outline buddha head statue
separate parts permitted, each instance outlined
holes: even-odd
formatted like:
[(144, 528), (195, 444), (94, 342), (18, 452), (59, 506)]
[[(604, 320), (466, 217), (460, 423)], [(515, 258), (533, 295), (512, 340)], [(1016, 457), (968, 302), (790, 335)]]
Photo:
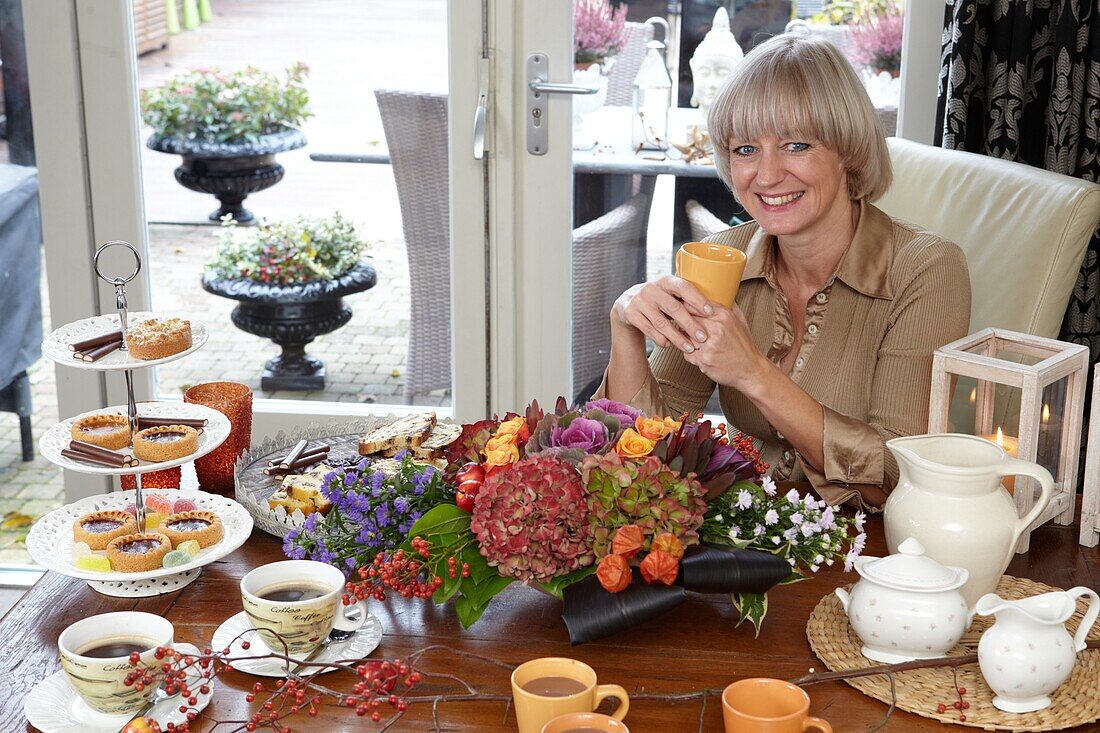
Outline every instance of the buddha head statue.
[(692, 104), (699, 107), (705, 121), (716, 95), (730, 72), (741, 60), (744, 54), (731, 31), (729, 17), (725, 7), (719, 7), (716, 11), (711, 29), (696, 49), (689, 63), (692, 72), (693, 84)]

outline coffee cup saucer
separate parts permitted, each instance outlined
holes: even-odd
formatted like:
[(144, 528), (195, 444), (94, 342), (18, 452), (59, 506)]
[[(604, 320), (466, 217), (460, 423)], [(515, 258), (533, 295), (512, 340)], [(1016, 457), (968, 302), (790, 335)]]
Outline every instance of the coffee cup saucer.
[[(117, 733), (134, 715), (107, 715), (92, 709), (74, 689), (64, 671), (60, 670), (35, 685), (25, 700), (24, 711), (29, 724), (46, 733)], [(146, 714), (158, 722), (162, 730), (166, 729), (168, 723), (180, 724), (186, 721), (186, 715), (179, 712), (180, 699), (178, 695), (169, 698), (158, 691), (158, 703)], [(197, 697), (195, 709), (200, 712), (208, 705), (213, 693), (202, 694), (198, 692), (200, 680), (198, 673), (188, 676)], [(201, 651), (193, 645), (181, 643), (173, 647), (188, 654), (199, 655)]]
[[(262, 657), (273, 653), (252, 627), (244, 610), (223, 622), (213, 635), (212, 648), (219, 651), (229, 648), (234, 669), (249, 674), (271, 677), (285, 677), (287, 673), (287, 663), (279, 659), (261, 659), (249, 657)], [(363, 659), (377, 648), (382, 638), (382, 626), (377, 617), (369, 613), (364, 624), (346, 640), (332, 642), (310, 661), (320, 663)], [(336, 671), (336, 666), (321, 669), (321, 673)], [(241, 641), (249, 641), (249, 650), (241, 647)]]

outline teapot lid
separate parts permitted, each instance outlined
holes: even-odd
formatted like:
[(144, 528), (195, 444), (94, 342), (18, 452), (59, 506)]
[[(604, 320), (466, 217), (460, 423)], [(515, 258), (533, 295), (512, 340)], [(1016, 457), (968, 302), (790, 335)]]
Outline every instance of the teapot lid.
[(968, 571), (963, 568), (944, 565), (925, 555), (925, 548), (917, 539), (910, 537), (899, 545), (898, 553), (880, 558), (860, 558), (863, 562), (857, 562), (856, 568), (860, 575), (874, 582), (898, 589), (925, 592), (933, 592), (953, 590), (962, 586), (968, 578)]

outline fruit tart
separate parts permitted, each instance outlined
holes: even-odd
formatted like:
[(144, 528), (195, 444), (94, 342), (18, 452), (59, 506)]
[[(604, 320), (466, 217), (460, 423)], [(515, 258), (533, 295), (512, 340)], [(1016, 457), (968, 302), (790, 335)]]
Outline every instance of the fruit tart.
[(161, 568), (164, 555), (172, 550), (171, 541), (162, 533), (135, 533), (115, 538), (106, 546), (106, 555), (113, 569), (119, 572), (143, 572)]
[(85, 542), (91, 550), (104, 550), (111, 541), (122, 536), (136, 533), (138, 530), (135, 518), (127, 512), (119, 510), (105, 510), (84, 515), (75, 521), (73, 525), (73, 532), (74, 542)]
[(133, 440), (134, 455), (141, 460), (157, 463), (182, 458), (195, 452), (198, 448), (198, 431), (191, 427), (179, 425), (167, 425), (147, 428), (136, 433)]
[(206, 548), (218, 543), (224, 537), (224, 527), (218, 516), (212, 512), (198, 509), (171, 514), (166, 517), (159, 529), (172, 543), (175, 548), (189, 540), (196, 540), (201, 548)]
[(127, 416), (117, 413), (86, 416), (75, 421), (72, 426), (70, 431), (72, 439), (84, 442), (110, 450), (120, 450), (130, 444), (130, 431)]

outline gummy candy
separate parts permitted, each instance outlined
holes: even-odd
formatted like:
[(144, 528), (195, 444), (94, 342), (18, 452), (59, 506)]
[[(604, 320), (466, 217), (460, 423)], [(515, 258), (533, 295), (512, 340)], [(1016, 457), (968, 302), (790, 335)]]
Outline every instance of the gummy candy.
[(92, 551), (89, 545), (85, 542), (75, 542), (72, 549), (72, 559), (74, 562), (79, 558), (90, 555)]
[(156, 494), (151, 494), (145, 497), (145, 508), (167, 515), (173, 513), (172, 502), (163, 496)]
[(90, 554), (75, 559), (74, 564), (77, 569), (98, 572), (110, 572), (112, 569), (110, 561), (106, 556)]
[(167, 514), (156, 511), (146, 511), (146, 530), (148, 531), (161, 525), (166, 517)]
[(169, 552), (164, 556), (162, 563), (164, 568), (168, 568), (180, 566), (187, 564), (193, 559), (187, 552), (181, 549), (177, 549)]
[(201, 549), (199, 542), (196, 540), (188, 540), (179, 544), (176, 548), (176, 550), (181, 550), (187, 553), (192, 558), (196, 557), (199, 553)]
[(196, 510), (198, 506), (190, 499), (177, 499), (172, 508), (172, 513), (177, 513)]

